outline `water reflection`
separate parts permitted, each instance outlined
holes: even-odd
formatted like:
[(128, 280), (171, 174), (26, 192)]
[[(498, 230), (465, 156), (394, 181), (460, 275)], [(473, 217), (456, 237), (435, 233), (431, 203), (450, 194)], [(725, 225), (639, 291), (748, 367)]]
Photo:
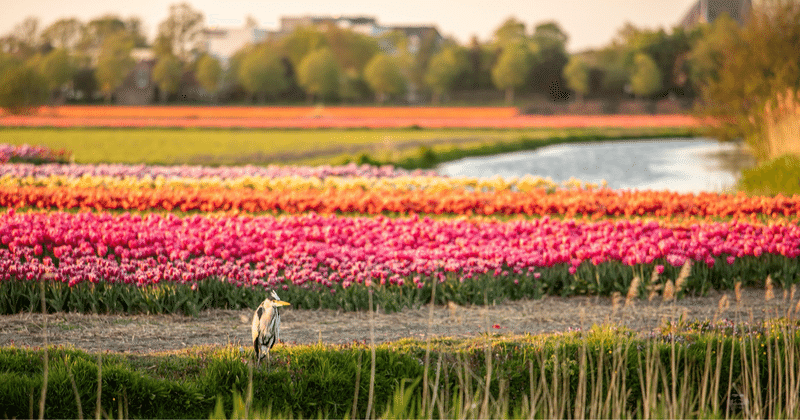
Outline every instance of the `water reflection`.
[(562, 181), (574, 177), (586, 182), (596, 182), (607, 181), (609, 187), (614, 189), (667, 190), (682, 192), (725, 191), (734, 187), (742, 168), (752, 164), (752, 159), (742, 153), (737, 145), (704, 138), (688, 139), (661, 139), (554, 145), (531, 151), (526, 151), (483, 157), (468, 158), (443, 164), (436, 169), (441, 173), (449, 176), (488, 177), (499, 175), (505, 178), (521, 177), (527, 174), (551, 178), (555, 181)]

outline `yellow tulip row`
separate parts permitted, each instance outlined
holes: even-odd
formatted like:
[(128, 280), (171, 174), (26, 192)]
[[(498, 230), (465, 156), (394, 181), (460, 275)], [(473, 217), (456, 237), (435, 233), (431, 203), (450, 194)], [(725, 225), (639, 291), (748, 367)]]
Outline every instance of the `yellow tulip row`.
[(483, 178), (470, 178), (466, 177), (452, 178), (429, 176), (414, 176), (389, 178), (345, 177), (328, 177), (324, 178), (295, 176), (271, 178), (265, 177), (242, 177), (230, 179), (222, 179), (213, 177), (201, 178), (129, 177), (121, 178), (117, 177), (84, 175), (79, 177), (72, 177), (61, 175), (50, 175), (46, 177), (18, 177), (3, 174), (0, 178), (0, 186), (22, 187), (26, 186), (61, 187), (152, 189), (215, 188), (236, 189), (273, 190), (342, 189), (375, 189), (444, 191), (459, 190), (500, 191), (506, 190), (527, 191), (536, 189), (577, 188), (575, 189), (606, 187), (605, 182), (600, 185), (583, 182), (573, 178), (560, 184), (548, 178), (529, 176), (505, 179), (501, 177)]

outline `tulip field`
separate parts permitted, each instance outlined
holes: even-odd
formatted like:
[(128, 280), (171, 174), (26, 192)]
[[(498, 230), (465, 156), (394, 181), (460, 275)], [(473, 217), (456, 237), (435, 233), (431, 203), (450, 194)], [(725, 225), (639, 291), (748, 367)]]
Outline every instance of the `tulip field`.
[[(36, 309), (37, 284), (49, 284), (47, 303), (51, 309), (123, 312), (190, 312), (209, 307), (245, 307), (272, 287), (279, 290), (299, 308), (323, 307), (353, 309), (366, 308), (366, 290), (377, 290), (385, 309), (417, 306), (429, 300), (435, 286), (440, 289), (436, 300), (469, 303), (557, 294), (626, 294), (644, 297), (674, 281), (679, 296), (742, 286), (761, 286), (766, 280), (780, 286), (794, 285), (800, 273), (794, 261), (800, 254), (800, 197), (764, 197), (739, 194), (682, 194), (659, 191), (618, 191), (574, 180), (561, 184), (543, 178), (481, 179), (438, 177), (434, 172), (362, 165), (306, 167), (230, 167), (0, 163), (0, 206), (7, 209), (0, 216), (0, 313)], [(195, 307), (169, 305), (153, 290), (167, 288), (173, 301), (194, 303)], [(680, 270), (689, 270), (678, 284)]]
[[(800, 381), (795, 373), (800, 347), (795, 297), (800, 271), (800, 196), (755, 196), (742, 193), (685, 194), (662, 191), (615, 190), (574, 179), (561, 182), (529, 176), (518, 178), (450, 178), (429, 170), (351, 164), (310, 166), (179, 166), (109, 163), (68, 163), (71, 153), (38, 146), (0, 144), (0, 312), (7, 341), (0, 349), (0, 412), (5, 417), (35, 417), (49, 417), (246, 418), (366, 418), (570, 418), (795, 418), (800, 412)], [(782, 288), (781, 313), (761, 314), (765, 321), (678, 319), (647, 331), (610, 323), (540, 335), (503, 333), (505, 321), (455, 337), (438, 337), (431, 330), (435, 311), (450, 310), (451, 322), (476, 305), (504, 305), (539, 323), (551, 322), (553, 296), (610, 297), (612, 312), (639, 319), (646, 310), (661, 317), (675, 300), (732, 291), (739, 311), (741, 288), (763, 288), (766, 301)], [(254, 365), (248, 318), (271, 289), (290, 304), (281, 335), (290, 342), (276, 346), (266, 364)], [(302, 327), (323, 325), (320, 314), (329, 312), (333, 327), (365, 332), (347, 344), (323, 343), (321, 329), (317, 345), (292, 344)], [(396, 324), (394, 341), (375, 345), (375, 316), (398, 316)], [(152, 333), (179, 325), (181, 351), (165, 351), (163, 337)], [(399, 320), (419, 315), (431, 301), (427, 337)], [(225, 339), (211, 334), (202, 316), (216, 314), (229, 322)], [(72, 347), (78, 335), (105, 350), (91, 354)], [(100, 324), (98, 334), (67, 321), (65, 315)], [(535, 315), (512, 304), (523, 298), (542, 306)], [(147, 354), (125, 347), (135, 340), (150, 342)], [(68, 337), (69, 346), (48, 346), (48, 336)], [(187, 336), (204, 336), (204, 346), (189, 347)], [(342, 311), (365, 311), (352, 314), (359, 321), (343, 322)], [(41, 331), (44, 345), (23, 340)], [(122, 335), (114, 323), (132, 324)], [(719, 302), (719, 314), (728, 303), (726, 292)], [(112, 341), (125, 351), (107, 350)]]
[(30, 115), (4, 115), (0, 109), (0, 127), (56, 127), (61, 128), (80, 127), (143, 128), (147, 127), (194, 128), (266, 128), (275, 129), (300, 128), (304, 129), (361, 128), (379, 129), (413, 127), (433, 129), (450, 128), (493, 128), (512, 129), (535, 128), (598, 127), (701, 127), (709, 122), (686, 115), (521, 115), (516, 108), (508, 107), (285, 107), (205, 107), (181, 106), (169, 107), (105, 106), (65, 106), (61, 107), (43, 107)]

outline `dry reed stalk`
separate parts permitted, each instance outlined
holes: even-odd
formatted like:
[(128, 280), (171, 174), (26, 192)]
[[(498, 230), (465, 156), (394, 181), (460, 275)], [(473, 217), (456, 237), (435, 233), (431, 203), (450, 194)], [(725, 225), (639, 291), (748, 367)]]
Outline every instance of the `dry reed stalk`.
[(662, 301), (665, 302), (669, 302), (674, 300), (675, 296), (675, 287), (672, 281), (673, 280), (667, 280), (666, 285), (665, 283), (662, 297)]
[(675, 291), (676, 295), (681, 292), (685, 285), (691, 273), (692, 265), (691, 261), (686, 261), (682, 267), (678, 277), (675, 282)]
[(659, 282), (660, 276), (656, 268), (654, 268), (651, 274), (650, 284), (656, 284)]
[(358, 353), (357, 368), (355, 374), (356, 374), (355, 379), (355, 386), (353, 404), (351, 412), (351, 418), (356, 418), (358, 397), (360, 385), (360, 381), (362, 362), (362, 353), (360, 350)]
[(98, 384), (97, 391), (96, 404), (95, 419), (100, 420), (102, 416), (102, 408), (101, 404), (102, 390), (102, 354), (98, 352)]
[(772, 280), (770, 275), (767, 276), (765, 283), (765, 301), (769, 301), (775, 298), (774, 291), (773, 280)]
[(76, 403), (78, 415), (78, 420), (83, 420), (83, 414), (81, 401), (79, 391), (71, 369), (71, 367), (66, 357), (65, 357), (64, 361), (67, 371), (68, 376), (76, 399)]
[(763, 115), (764, 119), (763, 130), (765, 138), (767, 157), (774, 158), (786, 154), (800, 154), (800, 144), (796, 141), (800, 136), (800, 93), (788, 89), (782, 94), (778, 94), (773, 101), (765, 104)]
[[(442, 359), (442, 355), (439, 351), (436, 370), (433, 388), (434, 392), (432, 393), (433, 395), (431, 399), (431, 405), (429, 411), (429, 418), (432, 418), (434, 410), (438, 401), (438, 392), (435, 391), (439, 389), (440, 373), (441, 373)], [(440, 413), (441, 411), (441, 402), (440, 405)]]
[(492, 362), (493, 357), (492, 344), (489, 338), (487, 337), (485, 344), (486, 373), (483, 403), (482, 402), (479, 418), (489, 418), (490, 396), (490, 388), (491, 384), (493, 363)]
[(46, 308), (44, 282), (40, 283), (41, 297), (41, 303), (43, 318), (43, 327), (44, 349), (43, 383), (42, 386), (39, 404), (39, 418), (40, 420), (44, 419), (44, 413), (47, 389), (48, 385), (49, 369), (48, 346), (47, 314)]
[[(432, 278), (433, 286), (429, 314), (427, 330), (425, 334), (426, 348), (424, 363), (423, 384), (422, 413), (427, 413), (428, 411), (427, 403), (428, 399), (428, 379), (430, 355), (431, 337), (431, 332), (434, 315), (435, 298), (437, 281), (435, 278)], [(432, 410), (430, 414), (432, 417)]]
[(366, 416), (367, 419), (372, 418), (375, 379), (376, 371), (376, 353), (374, 337), (374, 312), (372, 295), (374, 291), (370, 288), (368, 295), (368, 300), (370, 315), (369, 319), (370, 327), (370, 338), (371, 360), (370, 380)]
[(459, 315), (458, 315), (461, 308), (461, 306), (451, 301), (447, 302), (447, 306), (449, 310), (451, 319), (456, 320), (459, 324), (463, 324), (463, 320), (461, 316)]
[(587, 400), (587, 346), (586, 339), (583, 339), (578, 366), (579, 368), (576, 393), (575, 394), (573, 418), (584, 418), (586, 415), (586, 408), (584, 405)]
[(742, 285), (741, 281), (737, 281), (735, 285), (734, 290), (735, 300), (737, 304), (737, 306), (741, 304), (742, 300)]
[(248, 363), (248, 382), (245, 399), (245, 408), (244, 406), (245, 414), (245, 418), (250, 418), (250, 411), (252, 403), (253, 395), (253, 362)]
[(625, 307), (628, 307), (632, 303), (634, 298), (637, 296), (639, 287), (641, 282), (640, 278), (638, 276), (634, 276), (628, 290), (626, 297), (625, 303)]
[(616, 291), (612, 293), (612, 313), (610, 317), (615, 318), (618, 311), (620, 307), (620, 303), (622, 299), (621, 294), (620, 292)]
[(648, 298), (648, 302), (652, 302), (658, 295), (660, 291), (664, 289), (665, 285), (659, 284), (651, 284), (647, 286), (647, 290), (649, 291)]
[(721, 314), (720, 315), (729, 308), (729, 300), (727, 295), (723, 295), (719, 301), (718, 304), (718, 314)]

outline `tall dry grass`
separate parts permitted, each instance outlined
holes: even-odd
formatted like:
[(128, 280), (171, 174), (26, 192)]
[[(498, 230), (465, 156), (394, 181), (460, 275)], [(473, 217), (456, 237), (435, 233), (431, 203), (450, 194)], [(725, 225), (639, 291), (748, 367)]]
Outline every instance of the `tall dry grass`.
[(800, 155), (800, 92), (788, 88), (786, 91), (778, 95), (764, 106), (763, 121), (764, 152), (768, 158), (773, 159), (786, 154)]

